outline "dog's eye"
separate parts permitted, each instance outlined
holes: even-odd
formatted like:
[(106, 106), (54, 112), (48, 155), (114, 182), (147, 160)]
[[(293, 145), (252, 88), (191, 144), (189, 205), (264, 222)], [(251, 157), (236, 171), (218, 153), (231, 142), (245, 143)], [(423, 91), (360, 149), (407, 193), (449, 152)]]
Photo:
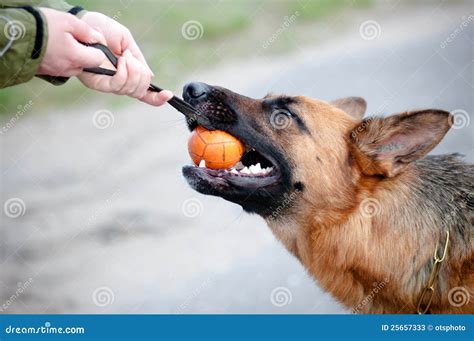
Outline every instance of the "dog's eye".
[(289, 127), (291, 123), (293, 118), (295, 117), (289, 110), (280, 108), (278, 109), (274, 109), (271, 114), (270, 119), (270, 123), (274, 128), (279, 129), (283, 129)]

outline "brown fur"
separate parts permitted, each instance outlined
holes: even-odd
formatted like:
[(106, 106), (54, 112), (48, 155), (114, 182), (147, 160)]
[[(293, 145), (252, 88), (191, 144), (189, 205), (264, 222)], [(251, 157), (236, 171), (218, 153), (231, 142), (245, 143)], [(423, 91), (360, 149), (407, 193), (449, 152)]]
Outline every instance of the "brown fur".
[[(358, 122), (339, 109), (328, 104), (300, 96), (299, 113), (307, 113), (305, 122), (311, 126), (309, 131), (316, 131), (318, 141), (324, 141), (324, 145), (307, 142), (308, 137), (301, 137), (302, 141), (295, 142), (283, 141), (287, 146), (287, 153), (292, 156), (296, 163), (305, 165), (295, 177), (304, 180), (306, 190), (292, 212), (278, 220), (271, 219), (267, 220), (271, 229), (287, 248), (299, 259), (325, 290), (329, 291), (342, 303), (358, 312), (375, 313), (415, 313), (420, 293), (428, 280), (429, 270), (423, 268), (432, 258), (441, 233), (433, 233), (432, 229), (414, 231), (419, 225), (426, 224), (415, 216), (400, 218), (413, 194), (410, 185), (417, 177), (417, 169), (408, 163), (394, 166), (390, 161), (373, 159), (365, 148), (371, 147), (363, 144), (363, 139), (371, 139), (370, 135), (381, 131), (388, 139), (392, 129), (411, 129), (410, 124), (417, 124), (439, 133), (427, 148), (415, 157), (421, 157), (437, 144), (449, 128), (448, 124), (439, 127), (428, 112), (414, 122), (408, 122), (404, 128), (383, 119), (372, 119), (373, 130), (363, 129), (355, 141), (340, 136), (349, 136)], [(446, 290), (459, 286), (467, 288), (474, 294), (473, 245), (470, 254), (456, 254), (456, 247), (451, 240), (450, 253), (443, 267), (451, 270), (438, 286)], [(449, 304), (446, 293), (437, 289), (430, 312), (435, 313), (474, 313), (474, 297), (467, 305), (457, 308)], [(379, 203), (380, 213), (373, 217), (365, 217), (359, 208), (362, 200), (373, 197)], [(370, 303), (356, 309), (374, 290), (378, 283), (384, 283), (383, 288), (375, 294)], [(398, 121), (398, 117), (390, 117), (389, 121)], [(385, 177), (375, 177), (378, 173)], [(312, 113), (314, 119), (307, 117)], [(443, 117), (447, 124), (449, 119)], [(316, 154), (320, 161), (316, 161)]]

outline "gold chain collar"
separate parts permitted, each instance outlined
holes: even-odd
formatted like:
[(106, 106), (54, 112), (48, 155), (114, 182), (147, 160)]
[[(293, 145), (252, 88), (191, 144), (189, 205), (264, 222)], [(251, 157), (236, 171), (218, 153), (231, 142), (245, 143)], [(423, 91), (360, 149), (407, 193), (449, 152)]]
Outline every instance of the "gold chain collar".
[(430, 274), (428, 282), (422, 292), (418, 302), (417, 309), (418, 314), (426, 314), (430, 308), (434, 294), (435, 282), (437, 277), (440, 270), (441, 264), (445, 259), (449, 243), (449, 237), (450, 235), (448, 230), (446, 230), (446, 239), (441, 259), (438, 255), (439, 254), (438, 249), (439, 245), (439, 241), (438, 241), (433, 258), (434, 262), (433, 267)]

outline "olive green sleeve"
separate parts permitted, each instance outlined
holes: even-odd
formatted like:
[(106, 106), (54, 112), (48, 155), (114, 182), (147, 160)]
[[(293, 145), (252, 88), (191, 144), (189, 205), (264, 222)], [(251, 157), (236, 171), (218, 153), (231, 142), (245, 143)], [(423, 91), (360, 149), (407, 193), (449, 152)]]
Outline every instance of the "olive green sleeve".
[(1, 0), (0, 7), (22, 7), (26, 6), (39, 7), (45, 7), (54, 9), (65, 12), (69, 11), (73, 7), (64, 1), (58, 0), (27, 0), (29, 1), (21, 0)]
[[(0, 88), (6, 87), (21, 83), (26, 82), (35, 76), (43, 57), (47, 44), (48, 33), (46, 20), (37, 7), (45, 7), (71, 13), (81, 18), (86, 12), (82, 8), (72, 6), (64, 1), (58, 0), (3, 0), (0, 5)], [(66, 77), (57, 77), (42, 75), (37, 76), (55, 85), (60, 85), (65, 83), (69, 79)], [(19, 38), (10, 39), (9, 30), (13, 31), (18, 30), (20, 34)]]
[(31, 79), (36, 74), (45, 52), (47, 40), (47, 30), (46, 23), (40, 11), (28, 6), (23, 8), (0, 8), (0, 88), (6, 87), (25, 82)]
[(86, 12), (85, 10), (78, 6), (73, 6), (64, 1), (60, 0), (31, 0), (27, 1), (23, 0), (2, 0), (0, 3), (0, 8), (17, 7), (31, 6), (34, 7), (44, 7), (53, 9), (64, 12), (68, 12), (74, 9), (78, 9), (73, 14), (81, 18)]

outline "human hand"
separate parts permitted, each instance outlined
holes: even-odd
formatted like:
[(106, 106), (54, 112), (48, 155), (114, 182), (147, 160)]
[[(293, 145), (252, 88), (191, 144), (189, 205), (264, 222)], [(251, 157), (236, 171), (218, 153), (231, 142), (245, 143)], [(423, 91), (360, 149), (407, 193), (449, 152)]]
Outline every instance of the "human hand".
[(93, 28), (101, 33), (105, 38), (107, 47), (118, 57), (117, 73), (112, 77), (92, 74), (85, 72), (81, 73), (78, 77), (82, 83), (91, 88), (99, 91), (131, 96), (149, 104), (157, 106), (161, 105), (168, 101), (173, 96), (171, 92), (166, 90), (158, 93), (147, 91), (153, 74), (129, 30), (124, 26), (112, 19), (100, 13), (94, 12), (87, 12), (81, 19)]
[(71, 14), (47, 8), (40, 8), (47, 22), (48, 32), (48, 40), (45, 53), (37, 73), (39, 75), (61, 76), (68, 77), (80, 74), (83, 68), (98, 66), (106, 59), (102, 52), (94, 48), (85, 46), (77, 41), (92, 43), (105, 43), (105, 39), (102, 34), (92, 28), (86, 23), (77, 18)]

